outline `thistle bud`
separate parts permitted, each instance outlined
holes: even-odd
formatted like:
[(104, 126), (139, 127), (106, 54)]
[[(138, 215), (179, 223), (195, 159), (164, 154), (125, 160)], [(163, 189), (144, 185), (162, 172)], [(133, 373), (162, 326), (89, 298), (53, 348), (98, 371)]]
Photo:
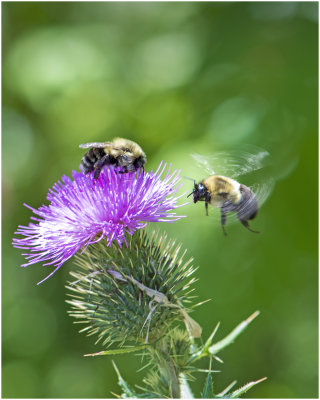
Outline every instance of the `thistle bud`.
[(127, 240), (128, 246), (121, 247), (115, 243), (111, 248), (100, 242), (91, 245), (81, 254), (76, 254), (76, 262), (80, 271), (71, 273), (75, 280), (68, 285), (72, 299), (67, 301), (71, 306), (70, 315), (87, 326), (81, 330), (91, 335), (97, 335), (97, 342), (102, 341), (102, 345), (110, 345), (116, 342), (121, 344), (144, 343), (151, 343), (157, 340), (167, 333), (172, 324), (178, 321), (184, 321), (188, 329), (191, 320), (184, 306), (190, 296), (190, 286), (194, 280), (191, 276), (195, 269), (191, 265), (192, 260), (184, 261), (184, 253), (180, 254), (180, 246), (152, 231), (149, 236), (146, 230), (140, 230), (132, 236), (128, 235)]

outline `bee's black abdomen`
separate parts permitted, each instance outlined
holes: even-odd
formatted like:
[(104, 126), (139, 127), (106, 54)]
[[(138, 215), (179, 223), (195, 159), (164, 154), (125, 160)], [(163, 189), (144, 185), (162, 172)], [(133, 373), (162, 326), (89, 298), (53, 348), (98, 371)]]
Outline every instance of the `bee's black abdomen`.
[(83, 157), (80, 165), (80, 169), (86, 174), (89, 173), (93, 171), (98, 160), (100, 160), (105, 154), (104, 150), (100, 148), (91, 148)]
[(251, 189), (244, 185), (240, 185), (240, 190), (242, 195), (242, 199), (239, 205), (238, 211), (238, 215), (239, 219), (247, 220), (251, 220), (255, 218), (257, 214), (258, 210), (258, 204), (257, 199), (255, 195), (252, 191)]
[(91, 163), (95, 163), (97, 158), (93, 151), (93, 149), (91, 149), (84, 155), (86, 156), (84, 156), (87, 161)]
[(255, 218), (258, 212), (257, 207), (256, 209), (253, 213), (252, 211), (252, 214), (250, 215), (251, 216), (246, 219), (251, 220)]

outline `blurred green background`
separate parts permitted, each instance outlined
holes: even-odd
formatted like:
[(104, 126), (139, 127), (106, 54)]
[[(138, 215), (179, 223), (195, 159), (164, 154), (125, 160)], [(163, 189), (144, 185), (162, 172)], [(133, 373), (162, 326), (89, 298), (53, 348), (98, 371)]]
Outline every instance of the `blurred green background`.
[[(37, 207), (45, 203), (46, 191), (63, 175), (77, 169), (83, 153), (77, 145), (84, 142), (108, 140), (115, 136), (127, 137), (140, 143), (148, 155), (146, 170), (157, 167), (161, 160), (172, 162), (173, 167), (198, 180), (204, 178), (203, 173), (195, 169), (190, 153), (196, 152), (209, 155), (219, 150), (233, 150), (244, 144), (252, 144), (267, 149), (273, 157), (272, 170), (277, 180), (275, 188), (251, 226), (263, 233), (254, 236), (239, 224), (227, 225), (228, 237), (223, 237), (219, 220), (206, 218), (203, 204), (189, 205), (178, 211), (189, 216), (176, 223), (158, 225), (183, 244), (198, 265), (196, 291), (199, 300), (213, 299), (191, 314), (203, 327), (203, 337), (207, 338), (218, 321), (222, 323), (216, 338), (221, 338), (237, 324), (257, 309), (262, 314), (235, 343), (221, 354), (225, 363), (217, 367), (223, 371), (214, 377), (217, 392), (237, 378), (239, 386), (265, 376), (269, 379), (248, 393), (249, 398), (309, 398), (318, 396), (317, 286), (318, 202), (317, 132), (318, 92), (318, 2), (165, 3), (59, 2), (2, 2), (3, 105), (2, 112), (2, 241), (3, 259), (2, 282), (2, 337), (3, 343), (2, 396), (9, 398), (56, 398), (113, 397), (112, 392), (120, 393), (110, 357), (84, 358), (82, 354), (100, 351), (93, 339), (77, 333), (80, 328), (67, 315), (65, 284), (74, 265), (71, 260), (50, 279), (38, 287), (36, 283), (48, 274), (49, 268), (38, 265), (23, 269), (19, 267), (24, 261), (20, 250), (11, 247), (11, 241), (18, 224), (28, 225), (31, 213), (22, 203)], [(145, 371), (135, 373), (141, 365), (137, 356), (130, 355), (114, 358), (121, 372), (130, 383), (140, 383)], [(198, 398), (205, 376), (199, 373), (192, 386)], [(191, 192), (192, 182), (185, 180), (184, 190)], [(218, 210), (210, 209), (210, 213), (218, 215)]]

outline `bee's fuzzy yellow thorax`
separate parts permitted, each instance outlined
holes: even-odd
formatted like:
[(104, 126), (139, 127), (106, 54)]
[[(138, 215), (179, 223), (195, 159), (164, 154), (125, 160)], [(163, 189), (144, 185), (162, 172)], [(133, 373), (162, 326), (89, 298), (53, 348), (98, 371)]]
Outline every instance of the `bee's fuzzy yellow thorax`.
[[(213, 175), (202, 181), (202, 184), (207, 188), (210, 193), (211, 197), (210, 204), (216, 207), (221, 207), (223, 203), (227, 200), (235, 204), (239, 202), (241, 199), (240, 184), (236, 181), (230, 178), (218, 175)], [(221, 196), (222, 192), (226, 196)]]
[(128, 149), (130, 153), (131, 153), (136, 157), (145, 156), (144, 152), (138, 144), (130, 140), (122, 138), (117, 137), (113, 139), (113, 143), (115, 147), (123, 149)]

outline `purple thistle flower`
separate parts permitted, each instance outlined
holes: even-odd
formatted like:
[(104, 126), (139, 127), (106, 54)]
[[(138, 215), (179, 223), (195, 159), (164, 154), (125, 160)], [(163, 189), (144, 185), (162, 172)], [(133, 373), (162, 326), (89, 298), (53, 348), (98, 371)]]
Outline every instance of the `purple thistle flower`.
[(133, 235), (135, 231), (146, 226), (147, 222), (172, 222), (182, 218), (171, 211), (182, 205), (177, 205), (177, 199), (183, 196), (174, 197), (178, 189), (183, 184), (177, 185), (181, 179), (177, 170), (170, 174), (170, 166), (163, 180), (161, 176), (166, 168), (161, 162), (156, 172), (119, 173), (113, 168), (104, 168), (96, 181), (92, 174), (88, 175), (79, 172), (73, 171), (73, 180), (64, 175), (49, 191), (47, 198), (50, 202), (49, 206), (43, 205), (37, 210), (25, 204), (30, 209), (40, 218), (30, 217), (38, 223), (31, 223), (27, 226), (19, 226), (16, 234), (23, 235), (24, 238), (13, 238), (13, 247), (29, 250), (23, 254), (28, 262), (22, 265), (23, 267), (40, 262), (47, 262), (42, 265), (54, 265), (55, 268), (41, 283), (55, 273), (62, 265), (66, 261), (82, 248), (106, 238), (108, 247), (116, 240), (120, 246), (126, 242), (125, 234)]

